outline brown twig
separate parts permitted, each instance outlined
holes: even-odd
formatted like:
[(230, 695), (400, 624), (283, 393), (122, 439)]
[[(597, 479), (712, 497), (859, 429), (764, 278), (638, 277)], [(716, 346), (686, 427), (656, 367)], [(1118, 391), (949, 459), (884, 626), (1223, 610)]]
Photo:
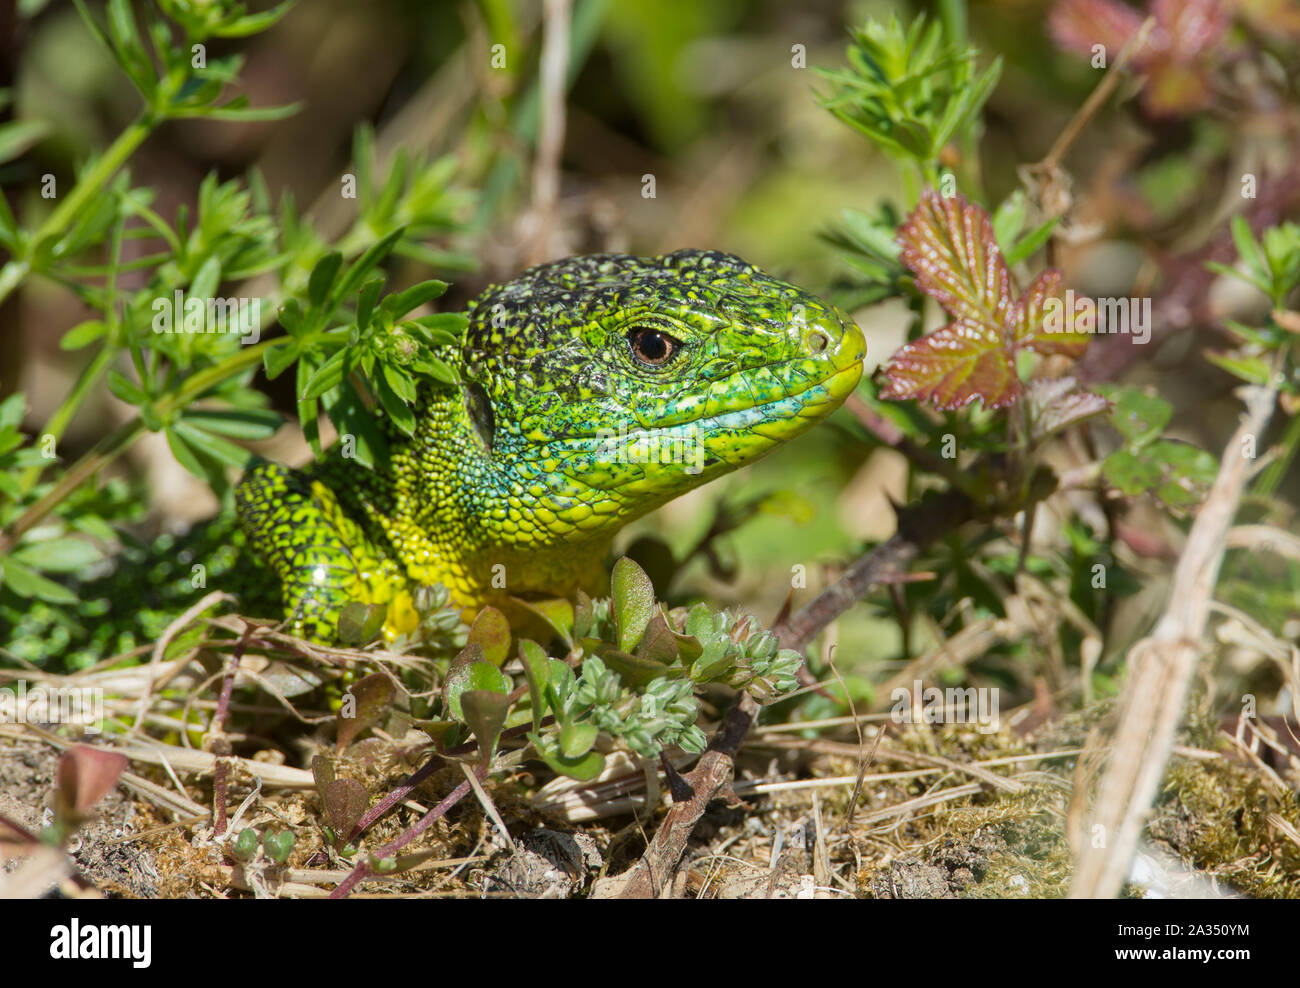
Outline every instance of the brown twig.
[(733, 776), (734, 758), (760, 709), (756, 701), (746, 693), (728, 712), (708, 748), (695, 768), (682, 779), (691, 789), (690, 799), (673, 804), (646, 852), (632, 869), (616, 877), (602, 880), (593, 891), (594, 898), (656, 898), (672, 886), (672, 879), (694, 827), (711, 801), (720, 796), (739, 802), (730, 788)]
[(221, 837), (226, 829), (227, 787), (230, 767), (227, 758), (232, 752), (230, 741), (226, 734), (226, 726), (231, 696), (239, 665), (252, 630), (251, 626), (234, 646), (223, 681), (222, 688), (213, 720), (213, 728), (208, 738), (211, 751), (217, 758), (214, 774), (214, 836)]

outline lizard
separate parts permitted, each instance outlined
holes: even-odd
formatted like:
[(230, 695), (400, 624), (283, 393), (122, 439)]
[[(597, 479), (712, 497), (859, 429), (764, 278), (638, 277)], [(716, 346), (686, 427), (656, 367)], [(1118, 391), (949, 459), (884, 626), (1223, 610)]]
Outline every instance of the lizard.
[(248, 469), (233, 498), (245, 549), (278, 583), (282, 613), (296, 634), (328, 643), (336, 637), (339, 613), (351, 600), (385, 606), (384, 635), (392, 640), (418, 623), (411, 595), (421, 585), (443, 584), (463, 614), (528, 595), (564, 596), (602, 590), (612, 538), (624, 525), (691, 489), (743, 466), (808, 430), (839, 406), (859, 382), (867, 344), (858, 325), (833, 305), (734, 256), (711, 250), (680, 250), (651, 258), (614, 253), (577, 256), (533, 267), (512, 280), (491, 286), (469, 304), (462, 339), (437, 353), (457, 373), (459, 384), (424, 383), (417, 398), (415, 434), (406, 438), (389, 425), (390, 462), (373, 470), (347, 457), (339, 443), (305, 470), (259, 460)]

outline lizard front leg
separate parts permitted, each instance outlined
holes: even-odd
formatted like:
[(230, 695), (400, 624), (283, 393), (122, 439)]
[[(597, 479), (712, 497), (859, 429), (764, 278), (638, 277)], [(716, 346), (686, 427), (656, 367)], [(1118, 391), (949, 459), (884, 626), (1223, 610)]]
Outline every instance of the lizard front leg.
[(336, 641), (338, 620), (343, 608), (352, 601), (388, 604), (392, 613), (394, 600), (402, 591), (399, 568), (375, 549), (357, 524), (344, 513), (332, 491), (309, 475), (274, 463), (261, 462), (249, 469), (235, 493), (238, 516), (253, 553), (278, 576), (285, 615), (294, 634), (324, 642)]

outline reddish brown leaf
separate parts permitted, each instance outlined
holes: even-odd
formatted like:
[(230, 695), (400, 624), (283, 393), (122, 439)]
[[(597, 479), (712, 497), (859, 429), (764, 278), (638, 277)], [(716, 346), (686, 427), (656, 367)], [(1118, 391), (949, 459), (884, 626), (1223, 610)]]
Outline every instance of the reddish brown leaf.
[(1057, 44), (1066, 49), (1089, 58), (1093, 55), (1093, 46), (1099, 44), (1105, 46), (1109, 63), (1138, 31), (1144, 19), (1139, 13), (1116, 0), (1061, 0), (1052, 8), (1049, 18), (1049, 29)]
[(1018, 395), (1019, 385), (999, 332), (976, 321), (962, 320), (949, 324), (902, 347), (892, 357), (885, 371), (885, 385), (879, 396), (888, 399), (914, 398), (931, 402), (939, 408), (955, 409), (980, 397), (987, 407), (1002, 407)]
[(1063, 319), (1050, 327), (1044, 324), (1049, 299), (1060, 295), (1060, 272), (1045, 270), (1018, 300), (1013, 300), (1010, 274), (999, 250), (987, 212), (959, 196), (946, 199), (929, 189), (898, 234), (903, 262), (913, 271), (918, 288), (941, 303), (953, 322), (898, 349), (884, 371), (883, 398), (926, 400), (943, 409), (955, 409), (978, 399), (988, 408), (1002, 407), (1016, 400), (1022, 391), (1015, 356), (1020, 349), (1077, 357), (1087, 344), (1087, 335), (1052, 331), (1071, 326)]
[[(1066, 320), (1064, 307), (1060, 299), (1061, 273), (1054, 269), (1045, 269), (1017, 301), (1013, 309), (1012, 322), (1016, 344), (1044, 355), (1059, 354), (1077, 359), (1086, 347), (1089, 339), (1087, 333), (1055, 331), (1052, 328), (1072, 328)], [(1059, 324), (1045, 324), (1051, 298), (1061, 305)]]
[(1151, 11), (1163, 36), (1162, 41), (1167, 45), (1171, 58), (1179, 62), (1188, 62), (1215, 50), (1227, 31), (1230, 21), (1229, 13), (1222, 0), (1152, 0)]
[(966, 319), (987, 324), (1004, 325), (1011, 304), (1010, 277), (997, 245), (989, 217), (981, 208), (959, 196), (946, 198), (929, 188), (898, 234), (902, 260), (913, 271), (918, 288), (941, 304), (954, 320)]
[(102, 748), (79, 744), (68, 749), (60, 758), (57, 771), (57, 798), (62, 808), (78, 819), (82, 817), (112, 789), (127, 766), (128, 760), (120, 753)]
[[(1225, 0), (1153, 0), (1149, 9), (1156, 22), (1145, 44), (1133, 54), (1129, 67), (1148, 78), (1141, 99), (1149, 113), (1159, 116), (1182, 114), (1207, 107), (1212, 97), (1211, 75), (1222, 56), (1224, 38), (1232, 18)], [(1112, 0), (1059, 0), (1048, 17), (1051, 34), (1061, 47), (1092, 59), (1094, 45), (1104, 45), (1109, 65), (1145, 20), (1142, 14)]]

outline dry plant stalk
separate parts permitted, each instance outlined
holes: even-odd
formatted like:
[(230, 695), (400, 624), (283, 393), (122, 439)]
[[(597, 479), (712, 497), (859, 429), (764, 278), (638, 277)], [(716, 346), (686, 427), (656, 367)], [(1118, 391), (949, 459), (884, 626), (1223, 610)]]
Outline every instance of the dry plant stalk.
[(1217, 479), (1193, 524), (1172, 580), (1168, 605), (1151, 635), (1134, 644), (1126, 660), (1131, 674), (1117, 705), (1117, 723), (1111, 738), (1112, 754), (1098, 784), (1096, 802), (1083, 840), (1076, 850), (1076, 867), (1070, 894), (1073, 898), (1112, 898), (1119, 893), (1166, 767), (1197, 662), (1229, 531), (1253, 463), (1244, 453), (1248, 440), (1263, 435), (1274, 407), (1276, 392), (1268, 388), (1245, 388), (1246, 416), (1224, 450)]

